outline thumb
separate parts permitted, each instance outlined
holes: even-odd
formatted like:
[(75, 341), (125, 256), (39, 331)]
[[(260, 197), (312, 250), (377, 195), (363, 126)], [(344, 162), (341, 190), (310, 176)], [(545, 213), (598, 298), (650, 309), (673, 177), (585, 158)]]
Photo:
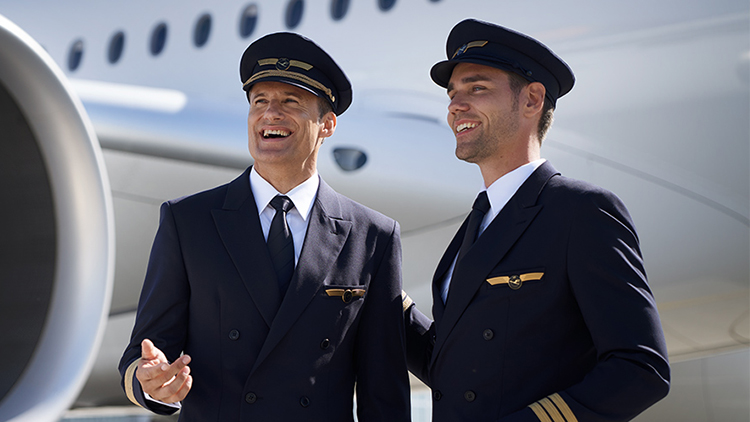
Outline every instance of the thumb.
[(142, 353), (141, 358), (144, 360), (153, 360), (158, 358), (160, 350), (154, 346), (153, 342), (148, 339), (144, 339), (141, 344)]

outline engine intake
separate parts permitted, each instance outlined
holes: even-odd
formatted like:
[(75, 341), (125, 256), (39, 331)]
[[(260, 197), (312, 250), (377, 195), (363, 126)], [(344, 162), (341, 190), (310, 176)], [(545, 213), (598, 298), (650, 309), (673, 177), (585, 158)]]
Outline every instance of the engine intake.
[(77, 396), (89, 373), (100, 343), (110, 306), (114, 264), (114, 229), (111, 192), (98, 141), (81, 103), (72, 92), (64, 75), (51, 58), (30, 36), (4, 17), (0, 16), (0, 359), (0, 420), (56, 421)]

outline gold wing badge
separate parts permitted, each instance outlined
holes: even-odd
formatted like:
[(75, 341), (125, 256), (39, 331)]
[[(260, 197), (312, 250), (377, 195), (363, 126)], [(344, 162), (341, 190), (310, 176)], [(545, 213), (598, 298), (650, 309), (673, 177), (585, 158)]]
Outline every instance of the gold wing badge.
[(349, 303), (354, 298), (363, 297), (365, 293), (365, 289), (326, 289), (326, 292), (329, 297), (341, 297), (344, 303)]
[(540, 280), (543, 276), (545, 272), (534, 272), (532, 273), (518, 274), (506, 276), (502, 276), (490, 278), (486, 280), (490, 285), (508, 284), (509, 287), (514, 290), (517, 290), (521, 288), (524, 282), (529, 281), (535, 281)]

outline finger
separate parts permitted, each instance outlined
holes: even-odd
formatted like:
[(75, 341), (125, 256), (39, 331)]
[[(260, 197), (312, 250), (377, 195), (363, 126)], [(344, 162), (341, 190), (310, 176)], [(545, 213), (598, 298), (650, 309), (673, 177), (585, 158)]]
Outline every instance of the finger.
[[(159, 385), (163, 384), (170, 377), (162, 377), (164, 373), (169, 366), (165, 363), (161, 363), (158, 361), (146, 361), (142, 360), (136, 370), (136, 378), (143, 384), (147, 382), (153, 382)], [(161, 377), (165, 378), (160, 381), (156, 380)]]
[(174, 403), (184, 399), (192, 387), (192, 376), (190, 376), (190, 371), (189, 367), (185, 367), (171, 380), (156, 391), (156, 396), (151, 396), (165, 403)]
[(163, 353), (154, 345), (152, 341), (148, 339), (144, 339), (141, 344), (142, 353), (141, 355), (142, 359), (147, 360), (154, 360), (159, 358)]
[(169, 403), (175, 403), (184, 400), (188, 393), (189, 393), (192, 386), (193, 379), (191, 375), (187, 375), (186, 378), (181, 387), (173, 396), (168, 399), (175, 400)]
[(171, 381), (182, 369), (187, 367), (191, 359), (189, 355), (185, 355), (170, 365), (165, 362), (155, 365), (143, 365), (138, 368), (136, 372), (136, 377), (141, 383), (142, 387), (147, 393), (153, 397), (151, 391), (155, 391)]

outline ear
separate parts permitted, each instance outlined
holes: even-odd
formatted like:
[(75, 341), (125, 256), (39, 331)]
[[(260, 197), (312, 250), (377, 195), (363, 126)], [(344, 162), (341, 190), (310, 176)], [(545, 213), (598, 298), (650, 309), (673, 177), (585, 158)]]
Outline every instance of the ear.
[(546, 89), (542, 83), (538, 82), (532, 82), (526, 86), (527, 97), (525, 98), (526, 102), (523, 106), (523, 113), (528, 117), (532, 117), (536, 114), (541, 114), (544, 104)]
[(328, 112), (320, 120), (322, 124), (319, 134), (319, 138), (328, 138), (334, 134), (337, 123), (337, 116), (332, 112)]

